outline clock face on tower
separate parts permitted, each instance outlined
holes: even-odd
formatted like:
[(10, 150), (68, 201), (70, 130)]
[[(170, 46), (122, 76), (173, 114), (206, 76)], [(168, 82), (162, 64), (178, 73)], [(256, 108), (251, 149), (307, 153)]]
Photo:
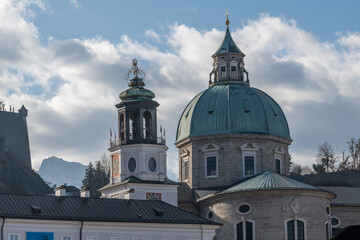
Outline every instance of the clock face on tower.
[(161, 193), (146, 193), (146, 200), (161, 200)]
[(113, 155), (112, 158), (113, 156), (112, 163), (112, 172), (113, 177), (115, 177), (119, 176), (119, 160), (118, 155)]

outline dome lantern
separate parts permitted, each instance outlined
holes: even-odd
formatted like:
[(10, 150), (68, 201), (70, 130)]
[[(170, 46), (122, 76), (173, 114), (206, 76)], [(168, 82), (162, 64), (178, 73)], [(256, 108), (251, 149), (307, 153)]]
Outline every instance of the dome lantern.
[[(245, 55), (237, 46), (232, 38), (230, 33), (229, 26), (230, 22), (228, 18), (228, 10), (226, 13), (226, 31), (225, 36), (220, 46), (217, 50), (212, 56), (214, 60), (213, 69), (209, 75), (209, 86), (216, 84), (222, 84), (226, 82), (236, 83), (243, 84), (249, 84), (248, 73), (244, 67), (244, 60)], [(246, 79), (244, 76), (245, 73)]]

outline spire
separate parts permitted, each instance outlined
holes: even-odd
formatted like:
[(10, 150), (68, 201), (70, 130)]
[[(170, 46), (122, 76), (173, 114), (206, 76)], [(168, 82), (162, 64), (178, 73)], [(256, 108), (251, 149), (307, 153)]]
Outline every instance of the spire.
[[(245, 55), (237, 46), (232, 38), (230, 33), (229, 26), (230, 22), (228, 17), (229, 11), (226, 11), (226, 31), (225, 36), (220, 46), (217, 50), (212, 56), (214, 60), (213, 66), (213, 70), (209, 73), (209, 86), (215, 84), (234, 83), (245, 84), (249, 84), (248, 72), (244, 69), (244, 60)], [(244, 74), (246, 74), (246, 78), (245, 78)]]
[(222, 43), (214, 55), (220, 54), (223, 53), (239, 53), (244, 57), (245, 55), (237, 46), (231, 36), (229, 29), (229, 24), (230, 22), (228, 18), (229, 11), (227, 11), (225, 15), (226, 15), (226, 26), (227, 24), (226, 33), (224, 39)]

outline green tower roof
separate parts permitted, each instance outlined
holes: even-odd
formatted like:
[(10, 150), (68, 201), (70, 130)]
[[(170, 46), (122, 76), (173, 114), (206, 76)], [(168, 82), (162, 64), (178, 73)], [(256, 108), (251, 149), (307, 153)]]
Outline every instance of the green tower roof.
[(176, 142), (178, 142), (192, 136), (198, 136), (216, 134), (235, 133), (263, 134), (276, 136), (291, 140), (287, 121), (283, 112), (280, 107), (270, 96), (258, 89), (253, 88), (246, 84), (217, 84), (210, 87), (196, 96), (186, 107), (179, 121), (177, 132)]
[(224, 39), (222, 43), (214, 55), (225, 53), (239, 53), (244, 57), (245, 55), (237, 46), (233, 40), (230, 33), (229, 29), (227, 26), (226, 33)]

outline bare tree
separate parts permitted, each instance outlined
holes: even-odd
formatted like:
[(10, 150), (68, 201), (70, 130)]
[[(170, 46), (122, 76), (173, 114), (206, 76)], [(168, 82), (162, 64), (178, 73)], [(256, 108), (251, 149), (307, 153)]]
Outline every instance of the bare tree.
[(359, 164), (360, 150), (360, 138), (358, 139), (357, 139), (353, 137), (347, 143), (348, 149), (351, 157), (353, 161), (352, 164), (352, 168), (354, 169), (359, 168)]
[(335, 163), (337, 159), (337, 158), (334, 154), (334, 152), (333, 147), (327, 142), (322, 143), (318, 148), (317, 161), (318, 165), (317, 163), (318, 170), (321, 169), (321, 165), (328, 173), (331, 169), (331, 171), (335, 171)]
[(301, 175), (302, 171), (302, 166), (299, 164), (294, 163), (292, 164), (291, 165), (290, 173), (296, 175)]
[(345, 153), (343, 150), (341, 153), (341, 160), (337, 169), (337, 171), (339, 171), (348, 170), (352, 168), (352, 165), (349, 160), (350, 156), (349, 155), (345, 155)]

